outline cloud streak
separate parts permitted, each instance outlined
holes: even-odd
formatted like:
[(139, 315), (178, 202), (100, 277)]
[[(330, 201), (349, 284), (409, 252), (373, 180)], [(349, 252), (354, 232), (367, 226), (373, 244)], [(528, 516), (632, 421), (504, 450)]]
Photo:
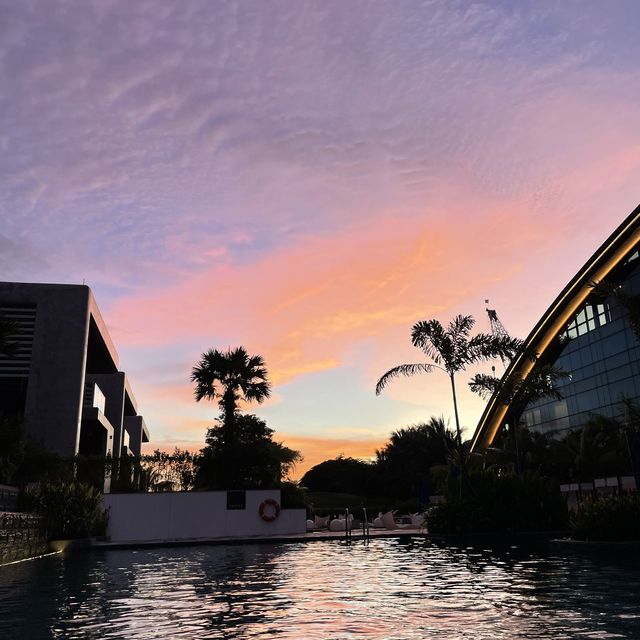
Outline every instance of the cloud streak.
[[(554, 296), (610, 230), (636, 204), (639, 175), (640, 46), (633, 30), (640, 13), (636, 4), (623, 2), (612, 12), (599, 3), (491, 3), (326, 1), (253, 3), (84, 1), (1, 3), (0, 34), (0, 263), (5, 279), (81, 282), (84, 277), (93, 287), (154, 433), (161, 440), (198, 436), (214, 411), (192, 402), (188, 378), (191, 365), (207, 347), (242, 344), (266, 357), (278, 397), (261, 409), (291, 437), (317, 437), (316, 430), (350, 425), (383, 435), (411, 420), (450, 411), (447, 390), (435, 379), (399, 383), (383, 398), (372, 398), (374, 380), (391, 365), (420, 356), (408, 344), (408, 328), (418, 319), (482, 312), (482, 301), (489, 296), (512, 332), (524, 336)], [(480, 406), (462, 393), (464, 420), (472, 427)], [(333, 398), (322, 396), (322, 387), (332, 389)]]

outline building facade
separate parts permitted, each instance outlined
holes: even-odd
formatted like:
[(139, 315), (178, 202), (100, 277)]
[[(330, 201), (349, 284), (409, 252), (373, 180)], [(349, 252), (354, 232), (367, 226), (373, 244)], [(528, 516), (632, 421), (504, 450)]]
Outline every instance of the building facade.
[[(565, 345), (554, 362), (555, 366), (570, 374), (570, 378), (557, 380), (556, 386), (561, 395), (561, 399), (545, 398), (538, 400), (525, 409), (521, 417), (521, 422), (530, 429), (561, 436), (567, 431), (582, 428), (594, 414), (616, 419), (623, 418), (628, 406), (627, 401), (640, 406), (640, 342), (629, 322), (628, 312), (614, 296), (586, 302), (559, 337)], [(638, 251), (634, 250), (624, 261), (612, 276), (617, 284), (632, 295), (640, 295), (640, 261)]]
[[(479, 451), (489, 447), (505, 425), (524, 425), (533, 430), (560, 437), (569, 431), (580, 429), (595, 415), (624, 420), (630, 403), (640, 406), (640, 324), (635, 328), (633, 305), (636, 296), (640, 296), (640, 210), (638, 206), (595, 253), (563, 290), (536, 325), (525, 341), (523, 350), (511, 363), (502, 379), (503, 385), (489, 400), (473, 438), (472, 450)], [(567, 373), (568, 377), (555, 381), (562, 398), (543, 398), (517, 410), (504, 399), (504, 390), (531, 375), (537, 365), (551, 364)], [(637, 302), (640, 313), (640, 297)]]
[(118, 356), (90, 288), (84, 285), (39, 284), (0, 282), (0, 311), (4, 317), (17, 323), (18, 331), (11, 339), (17, 346), (16, 352), (10, 356), (0, 354), (0, 415), (7, 417), (23, 417), (27, 435), (50, 451), (65, 456), (78, 454), (123, 456), (140, 454), (142, 442), (149, 442), (149, 433), (142, 417), (138, 412), (137, 404), (126, 374), (119, 370)]

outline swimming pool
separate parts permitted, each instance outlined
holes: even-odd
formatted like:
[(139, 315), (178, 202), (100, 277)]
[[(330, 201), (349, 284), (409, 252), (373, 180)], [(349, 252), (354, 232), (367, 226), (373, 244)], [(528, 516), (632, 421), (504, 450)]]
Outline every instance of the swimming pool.
[(388, 639), (464, 638), (483, 639), (640, 638), (640, 560), (637, 553), (623, 551), (615, 555), (585, 551), (560, 553), (550, 550), (458, 548), (439, 545), (424, 539), (402, 540), (387, 539), (353, 543), (325, 542), (269, 545), (206, 546), (163, 549), (91, 552), (59, 555), (0, 568), (0, 638), (139, 639), (259, 638), (332, 639), (365, 638)]

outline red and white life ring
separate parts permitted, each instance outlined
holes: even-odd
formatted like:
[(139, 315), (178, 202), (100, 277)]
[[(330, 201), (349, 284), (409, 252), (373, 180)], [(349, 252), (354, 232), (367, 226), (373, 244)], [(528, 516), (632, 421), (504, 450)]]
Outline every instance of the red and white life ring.
[(259, 515), (262, 520), (266, 522), (272, 522), (279, 516), (281, 509), (280, 504), (274, 499), (269, 498), (264, 500), (259, 507)]

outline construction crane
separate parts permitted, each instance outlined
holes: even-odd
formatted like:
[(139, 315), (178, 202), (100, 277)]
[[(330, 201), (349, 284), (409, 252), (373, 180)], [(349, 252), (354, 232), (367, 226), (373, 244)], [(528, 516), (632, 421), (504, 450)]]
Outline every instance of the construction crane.
[[(492, 336), (503, 338), (508, 338), (509, 335), (499, 318), (495, 309), (491, 309), (486, 306), (486, 311), (489, 318)], [(506, 370), (509, 363), (509, 359), (505, 357), (501, 357), (502, 363)], [(489, 300), (485, 298), (485, 304), (489, 305)], [(492, 369), (495, 375), (495, 367), (492, 366)]]
[[(487, 307), (486, 310), (489, 320), (491, 329), (491, 333), (496, 337), (510, 337), (504, 326), (498, 317), (497, 313), (495, 309), (491, 309)], [(485, 298), (485, 304), (489, 305), (489, 300)]]

